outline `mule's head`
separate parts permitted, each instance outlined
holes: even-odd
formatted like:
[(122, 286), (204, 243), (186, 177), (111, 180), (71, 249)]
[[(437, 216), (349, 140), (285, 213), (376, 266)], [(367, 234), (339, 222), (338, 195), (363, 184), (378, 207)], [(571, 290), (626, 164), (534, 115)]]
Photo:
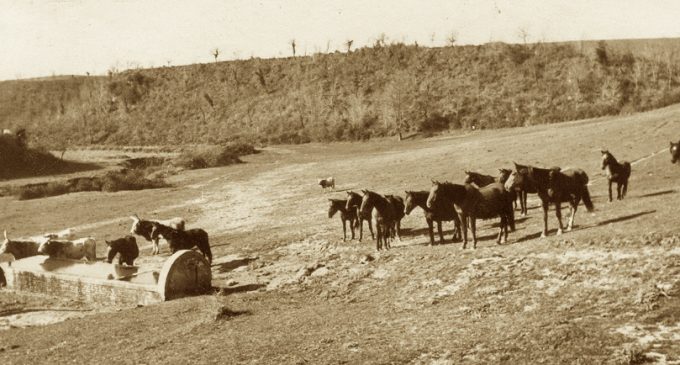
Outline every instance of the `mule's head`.
[(140, 232), (138, 232), (139, 224), (141, 221), (141, 219), (135, 214), (129, 217), (133, 220), (130, 232), (132, 234), (140, 234)]
[(349, 210), (356, 207), (359, 207), (361, 203), (361, 197), (359, 194), (355, 193), (352, 191), (347, 191), (347, 198), (345, 207), (347, 211), (348, 210)]
[(328, 218), (332, 218), (340, 209), (341, 207), (346, 205), (345, 201), (333, 199), (328, 199), (329, 201)]
[(113, 259), (118, 252), (118, 248), (117, 247), (114, 243), (116, 241), (111, 241), (105, 240), (105, 242), (107, 246), (107, 250), (106, 257), (107, 257), (106, 262), (111, 263)]
[(428, 196), (426, 203), (427, 208), (431, 208), (436, 204), (440, 190), (441, 185), (440, 182), (433, 180), (432, 182), (432, 186), (428, 195)]
[(680, 142), (676, 143), (672, 142), (670, 142), (670, 146), (671, 160), (672, 163), (676, 163), (676, 162), (680, 161)]
[(362, 198), (360, 206), (360, 211), (363, 216), (368, 215), (371, 211), (375, 203), (375, 198), (374, 193), (368, 190), (362, 190)]
[(524, 168), (520, 168), (510, 173), (506, 180), (504, 184), (505, 189), (509, 191), (515, 190), (524, 186), (527, 176), (525, 175), (529, 172)]
[(409, 215), (412, 210), (417, 206), (414, 200), (414, 196), (413, 192), (409, 191), (405, 191), (405, 199), (404, 214)]
[(512, 170), (503, 168), (500, 168), (499, 171), (499, 182), (504, 183), (508, 180), (509, 176), (512, 174)]
[(602, 157), (601, 160), (602, 161), (601, 168), (603, 171), (612, 161), (612, 156), (609, 152), (608, 150), (603, 150), (605, 149), (601, 150)]
[(54, 241), (50, 239), (40, 244), (38, 248), (38, 253), (41, 254), (51, 256), (57, 254), (61, 246), (60, 242), (56, 241)]
[(469, 171), (465, 170), (467, 171), (464, 171), (466, 175), (466, 177), (464, 181), (465, 184), (471, 184), (475, 182), (475, 178), (474, 174)]

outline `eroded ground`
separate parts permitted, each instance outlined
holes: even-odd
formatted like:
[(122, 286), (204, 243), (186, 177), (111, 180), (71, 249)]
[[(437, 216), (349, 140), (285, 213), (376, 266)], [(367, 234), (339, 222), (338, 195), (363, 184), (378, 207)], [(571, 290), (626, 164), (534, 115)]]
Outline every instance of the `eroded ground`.
[[(0, 291), (0, 315), (8, 317), (31, 309), (61, 311), (72, 308), (74, 318), (51, 325), (0, 330), (0, 360), (20, 363), (106, 360), (113, 363), (207, 362), (232, 363), (462, 363), (639, 363), (643, 362), (680, 363), (680, 232), (678, 228), (680, 166), (669, 165), (668, 141), (678, 139), (680, 106), (633, 116), (415, 140), (272, 147), (236, 166), (185, 172), (170, 178), (173, 188), (135, 192), (82, 193), (22, 202), (2, 197), (0, 218), (3, 228), (18, 236), (72, 227), (103, 240), (128, 234), (132, 212), (151, 219), (183, 215), (191, 226), (204, 228), (211, 234), (215, 294), (133, 309), (103, 308), (62, 299)], [(339, 218), (327, 219), (327, 198), (345, 196), (345, 190), (365, 188), (402, 195), (405, 190), (428, 190), (431, 178), (461, 182), (466, 169), (495, 174), (497, 167), (512, 167), (512, 161), (543, 166), (581, 167), (589, 174), (596, 211), (590, 215), (582, 206), (577, 214), (575, 231), (555, 237), (556, 222), (552, 209), (549, 216), (550, 238), (539, 239), (541, 220), (536, 198), (530, 199), (529, 217), (519, 219), (507, 245), (496, 246), (494, 221), (478, 223), (479, 248), (463, 250), (459, 243), (430, 247), (422, 213), (417, 209), (402, 221), (403, 237), (390, 251), (377, 253), (371, 240), (343, 242)], [(618, 159), (634, 162), (628, 197), (622, 201), (606, 203), (606, 186), (599, 167), (601, 147), (608, 148)], [(316, 184), (317, 178), (335, 176), (338, 191), (325, 193)], [(241, 265), (228, 264), (232, 255), (247, 258)], [(142, 254), (151, 254), (147, 244)]]

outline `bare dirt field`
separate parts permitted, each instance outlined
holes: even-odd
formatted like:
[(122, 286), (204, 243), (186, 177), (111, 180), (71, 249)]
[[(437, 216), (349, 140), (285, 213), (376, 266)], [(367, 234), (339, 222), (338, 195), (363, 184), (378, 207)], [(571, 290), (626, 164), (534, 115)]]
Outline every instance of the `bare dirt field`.
[[(269, 147), (236, 166), (182, 172), (170, 178), (171, 188), (118, 193), (80, 193), (26, 201), (0, 197), (0, 223), (15, 237), (74, 227), (81, 235), (93, 235), (100, 241), (126, 235), (132, 212), (148, 218), (185, 217), (189, 225), (209, 231), (215, 259), (212, 265), (215, 294), (136, 308), (108, 308), (56, 298), (0, 290), (0, 336), (0, 363), (409, 363), (420, 364), (489, 363), (572, 363), (593, 364), (680, 363), (680, 166), (671, 166), (667, 143), (680, 135), (680, 105), (642, 114), (515, 129), (485, 131), (425, 139)], [(343, 242), (340, 218), (327, 219), (327, 198), (345, 198), (345, 190), (366, 188), (380, 192), (403, 195), (405, 190), (429, 190), (431, 178), (462, 183), (465, 169), (495, 175), (498, 167), (512, 167), (512, 161), (540, 166), (580, 167), (589, 174), (596, 211), (591, 214), (580, 206), (574, 231), (557, 236), (553, 209), (549, 216), (550, 237), (540, 240), (541, 220), (537, 197), (529, 195), (529, 216), (520, 218), (506, 245), (495, 245), (496, 220), (478, 223), (479, 248), (463, 250), (460, 243), (430, 247), (423, 213), (417, 209), (402, 221), (403, 235), (390, 251), (376, 252), (373, 240)], [(628, 197), (608, 204), (605, 181), (600, 168), (600, 148), (608, 148), (618, 159), (633, 163)], [(337, 180), (336, 192), (322, 192), (316, 179), (333, 175)], [(226, 265), (228, 255), (245, 256), (242, 266)], [(143, 256), (150, 254), (150, 246), (141, 239)], [(27, 324), (20, 321), (33, 313), (39, 318)], [(169, 256), (168, 247), (162, 244), (161, 255)]]

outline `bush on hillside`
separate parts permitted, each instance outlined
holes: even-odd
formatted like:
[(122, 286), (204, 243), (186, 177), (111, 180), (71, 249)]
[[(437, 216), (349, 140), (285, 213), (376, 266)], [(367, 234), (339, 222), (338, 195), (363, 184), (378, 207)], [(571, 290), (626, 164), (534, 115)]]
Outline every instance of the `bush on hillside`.
[(242, 156), (257, 153), (257, 151), (253, 145), (245, 142), (230, 142), (222, 145), (212, 146), (201, 146), (182, 152), (178, 158), (174, 161), (176, 165), (189, 169), (199, 169), (203, 168), (225, 166), (242, 162), (240, 158)]

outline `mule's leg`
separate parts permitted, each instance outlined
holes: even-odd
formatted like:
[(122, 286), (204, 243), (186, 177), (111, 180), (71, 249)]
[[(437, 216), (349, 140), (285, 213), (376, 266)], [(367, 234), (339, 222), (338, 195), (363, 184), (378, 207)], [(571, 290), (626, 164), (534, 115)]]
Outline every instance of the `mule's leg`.
[(341, 218), (342, 223), (343, 227), (343, 241), (346, 241), (346, 220)]
[(376, 233), (377, 237), (376, 242), (376, 248), (379, 252), (381, 249), (382, 229), (380, 224), (376, 224)]
[(472, 236), (473, 244), (473, 249), (476, 249), (477, 240), (476, 235), (476, 217), (473, 215), (471, 215), (470, 218), (470, 222), (471, 228), (470, 226)]
[(609, 202), (612, 202), (612, 181), (610, 178), (608, 181), (608, 190)]
[(542, 199), (541, 201), (543, 213), (543, 230), (540, 237), (544, 239), (547, 235), (548, 229), (548, 223), (547, 225), (548, 217), (549, 202), (547, 199), (545, 200)]
[(444, 239), (442, 227), (442, 222), (440, 219), (438, 222), (437, 220), (438, 231), (440, 240), (440, 244), (444, 245)]
[(628, 184), (629, 180), (627, 178), (624, 182), (623, 186), (622, 195), (622, 199), (625, 198), (626, 194), (627, 194)]
[(464, 213), (463, 212), (462, 218), (462, 222), (461, 226), (463, 234), (463, 249), (465, 249), (467, 244), (467, 232), (468, 220), (468, 216)]
[(376, 240), (375, 239), (375, 236), (373, 230), (372, 223), (372, 219), (369, 218), (367, 221), (368, 221), (368, 224), (369, 230), (371, 234), (372, 239)]
[(557, 231), (557, 235), (561, 235), (563, 232), (563, 227), (561, 211), (561, 202), (555, 202), (555, 211), (556, 217), (558, 221), (558, 225), (559, 227)]
[(395, 222), (396, 230), (396, 237), (401, 243), (401, 234), (400, 229), (401, 231), (400, 224), (400, 220), (398, 220)]
[(500, 218), (500, 229), (498, 234), (497, 243), (497, 244), (501, 244), (501, 240), (503, 232), (503, 229), (505, 225), (506, 221), (505, 215), (501, 213)]
[(359, 224), (359, 242), (361, 242), (363, 237), (363, 223), (364, 219), (360, 217), (358, 218)]
[(350, 220), (351, 236), (352, 240), (356, 239), (355, 238), (355, 228), (357, 220), (356, 218), (352, 220)]
[(430, 239), (430, 245), (435, 245), (434, 236), (433, 222), (432, 219), (427, 218), (426, 221), (427, 221)]
[(152, 240), (152, 255), (155, 255), (159, 253), (159, 239), (157, 238)]
[(573, 228), (574, 219), (577, 209), (580, 199), (579, 197), (578, 199), (574, 199), (570, 204), (570, 215), (567, 228), (566, 231), (571, 231)]
[(526, 190), (521, 190), (520, 194), (521, 196), (520, 202), (521, 204), (521, 216), (523, 217), (527, 215), (528, 211), (527, 205), (527, 201), (528, 193), (527, 194)]
[(617, 182), (617, 200), (622, 200), (623, 198), (623, 194), (622, 190), (624, 185), (622, 184), (624, 183)]

